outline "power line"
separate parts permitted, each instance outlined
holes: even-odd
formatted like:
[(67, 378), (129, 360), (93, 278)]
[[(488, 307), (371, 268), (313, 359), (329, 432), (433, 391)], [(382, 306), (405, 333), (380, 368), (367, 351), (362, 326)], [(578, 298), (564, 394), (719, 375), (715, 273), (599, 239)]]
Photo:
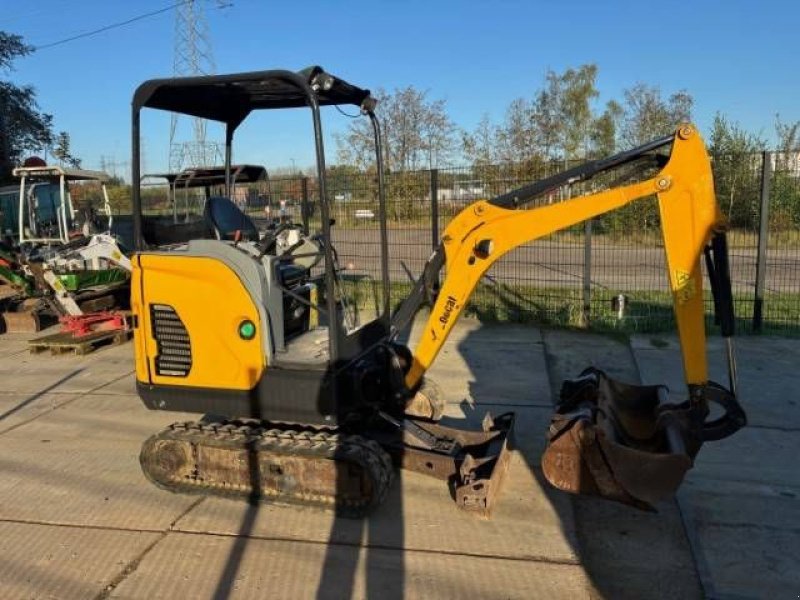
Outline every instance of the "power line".
[[(138, 21), (167, 12), (178, 7), (192, 2), (194, 0), (181, 0), (161, 9), (141, 14), (127, 20), (107, 25), (98, 29), (86, 32), (46, 44), (35, 47), (36, 51), (49, 48), (99, 34), (114, 29), (125, 26)], [(219, 3), (218, 8), (224, 8), (231, 5), (230, 3)]]

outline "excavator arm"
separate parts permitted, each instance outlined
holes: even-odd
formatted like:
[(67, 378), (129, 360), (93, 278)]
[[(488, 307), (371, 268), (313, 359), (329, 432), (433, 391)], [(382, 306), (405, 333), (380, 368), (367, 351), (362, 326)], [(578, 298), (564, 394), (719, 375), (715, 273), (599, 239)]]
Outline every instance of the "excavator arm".
[[(703, 441), (725, 438), (745, 424), (745, 417), (735, 398), (735, 366), (732, 346), (733, 314), (725, 237), (726, 222), (716, 203), (710, 161), (699, 133), (690, 125), (682, 125), (675, 134), (605, 160), (592, 162), (488, 201), (476, 201), (452, 220), (409, 297), (392, 318), (395, 332), (405, 327), (425, 299), (433, 300), (433, 307), (415, 350), (404, 382), (410, 390), (417, 389), (482, 277), (496, 260), (523, 244), (653, 195), (658, 197), (668, 274), (690, 399), (682, 403), (669, 403), (663, 386), (630, 386), (612, 380), (600, 371), (589, 369), (580, 378), (565, 383), (562, 399), (550, 430), (550, 444), (543, 460), (545, 473), (555, 486), (575, 493), (593, 493), (645, 508), (676, 489)], [(546, 192), (644, 158), (659, 159), (652, 151), (672, 145), (670, 155), (656, 175), (641, 181), (557, 203), (526, 209), (524, 205)], [(722, 335), (728, 340), (730, 389), (708, 380), (702, 273), (700, 259), (705, 254)], [(708, 422), (709, 402), (722, 405), (724, 416)], [(446, 275), (437, 293), (438, 273), (445, 267)]]

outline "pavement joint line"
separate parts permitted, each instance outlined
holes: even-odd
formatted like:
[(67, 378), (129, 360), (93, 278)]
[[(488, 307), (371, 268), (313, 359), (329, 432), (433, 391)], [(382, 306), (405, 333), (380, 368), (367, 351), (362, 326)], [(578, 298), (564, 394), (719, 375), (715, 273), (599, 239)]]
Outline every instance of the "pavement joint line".
[[(200, 503), (205, 497), (195, 502), (179, 515), (167, 529), (131, 528), (116, 526), (50, 522), (34, 520), (0, 518), (0, 523), (6, 523), (39, 526), (114, 532), (159, 534), (159, 538), (122, 570), (129, 575), (134, 571), (127, 568), (134, 562), (140, 562), (144, 555), (169, 534), (177, 534), (191, 536), (205, 536), (259, 541), (345, 547), (392, 551), (415, 552), (422, 554), (491, 559), (518, 562), (530, 562), (570, 566), (582, 566), (580, 559), (559, 559), (543, 556), (507, 556), (492, 554), (446, 550), (434, 550), (405, 546), (401, 547), (384, 544), (364, 544), (341, 541), (299, 539), (281, 536), (247, 535), (232, 533), (175, 529), (175, 525)], [(94, 600), (100, 600), (107, 596), (98, 596)], [(122, 582), (121, 578), (115, 586)]]
[(676, 494), (675, 501), (682, 526), (689, 545), (689, 548), (698, 578), (702, 593), (705, 598), (715, 598), (716, 594), (710, 567), (707, 563), (696, 527), (689, 527), (687, 523), (696, 521), (693, 516), (693, 512), (691, 506), (686, 502), (681, 501), (679, 494)]
[(788, 427), (776, 425), (759, 425), (749, 424), (744, 427), (748, 429), (770, 430), (779, 431), (789, 433), (793, 433), (800, 432), (800, 427)]
[(81, 524), (77, 523), (55, 522), (32, 519), (19, 519), (0, 517), (0, 524), (4, 523), (63, 528), (116, 532), (135, 533), (147, 533), (158, 534), (165, 533), (164, 529), (138, 528), (133, 528), (109, 525)]
[(118, 573), (100, 593), (95, 596), (94, 600), (106, 600), (114, 590), (129, 576), (135, 572), (148, 553), (154, 549), (156, 545), (166, 538), (168, 534), (172, 531), (175, 524), (203, 501), (206, 497), (201, 497), (193, 502), (170, 523), (167, 529), (159, 531), (159, 536), (152, 542), (148, 545)]
[(152, 542), (143, 549), (135, 558), (125, 565), (121, 572), (116, 575), (106, 586), (106, 587), (95, 596), (94, 600), (106, 600), (114, 590), (130, 575), (136, 571), (140, 563), (153, 548), (167, 536), (167, 532), (164, 531)]
[[(677, 507), (682, 527), (697, 580), (704, 597), (711, 598), (715, 595), (714, 587), (710, 569), (706, 561), (696, 524), (696, 519), (688, 518), (689, 506), (683, 506), (676, 491), (673, 501)], [(631, 358), (638, 382), (642, 383), (642, 370), (633, 347), (629, 338), (625, 345)]]
[(52, 521), (48, 521), (33, 519), (19, 519), (0, 517), (0, 523), (20, 524), (41, 526), (48, 527), (55, 527), (117, 532), (138, 533), (167, 533), (171, 531), (182, 531), (174, 529), (176, 524), (203, 501), (206, 497), (202, 497), (197, 499), (193, 502), (184, 510), (168, 525), (166, 529), (156, 528), (150, 528), (128, 527), (108, 525), (84, 524)]
[(95, 393), (121, 380), (126, 377), (132, 375), (135, 371), (135, 369), (131, 369), (122, 375), (118, 377), (96, 387), (91, 389), (84, 393), (87, 395)]
[[(711, 474), (702, 473), (702, 478), (703, 482), (719, 482), (740, 483), (757, 486), (778, 486), (785, 488), (800, 489), (800, 485), (791, 483), (769, 481), (749, 479), (715, 476)], [(690, 476), (692, 472), (690, 469)]]
[(474, 552), (468, 552), (448, 550), (435, 550), (405, 546), (400, 547), (384, 544), (366, 544), (342, 541), (297, 539), (281, 536), (242, 535), (234, 533), (212, 532), (176, 529), (168, 533), (195, 536), (210, 536), (224, 538), (239, 538), (248, 540), (330, 546), (335, 546), (366, 549), (408, 552), (416, 552), (422, 554), (502, 560), (517, 562), (532, 562), (570, 566), (581, 566), (580, 559), (560, 559), (543, 556), (507, 556)]
[(779, 526), (753, 523), (732, 523), (710, 520), (705, 523), (707, 525), (721, 528), (740, 529), (752, 529), (778, 533), (783, 532), (795, 534), (800, 534), (800, 527), (783, 527)]
[[(84, 392), (73, 392), (74, 397), (56, 405), (51, 408), (7, 428), (0, 431), (0, 436), (15, 430), (57, 410), (67, 406), (75, 401), (91, 394), (96, 391), (114, 383), (131, 374), (131, 371), (112, 380), (90, 389)], [(49, 394), (52, 392), (46, 392)]]

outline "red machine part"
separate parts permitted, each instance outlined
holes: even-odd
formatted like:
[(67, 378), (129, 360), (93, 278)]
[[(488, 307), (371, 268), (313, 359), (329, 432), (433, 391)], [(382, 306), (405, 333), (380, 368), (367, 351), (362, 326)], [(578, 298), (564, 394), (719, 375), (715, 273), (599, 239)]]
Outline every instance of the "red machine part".
[(129, 323), (126, 315), (120, 312), (104, 311), (75, 316), (69, 315), (60, 317), (61, 328), (62, 332), (71, 334), (75, 337), (82, 337), (98, 331), (125, 331), (129, 329)]

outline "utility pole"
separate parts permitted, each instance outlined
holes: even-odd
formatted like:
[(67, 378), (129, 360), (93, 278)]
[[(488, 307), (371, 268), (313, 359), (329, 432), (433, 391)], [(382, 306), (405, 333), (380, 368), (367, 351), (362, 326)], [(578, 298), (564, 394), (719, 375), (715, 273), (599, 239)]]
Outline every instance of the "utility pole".
[[(215, 73), (215, 68), (210, 37), (204, 11), (202, 0), (188, 0), (177, 5), (176, 12), (173, 75), (177, 77), (210, 75)], [(192, 118), (192, 140), (182, 139), (179, 132), (180, 115), (173, 113), (171, 118), (170, 131), (169, 172), (177, 172), (186, 167), (210, 166), (220, 161), (222, 155), (219, 144), (206, 139), (206, 120), (198, 118)], [(217, 9), (230, 5), (217, 0)]]

